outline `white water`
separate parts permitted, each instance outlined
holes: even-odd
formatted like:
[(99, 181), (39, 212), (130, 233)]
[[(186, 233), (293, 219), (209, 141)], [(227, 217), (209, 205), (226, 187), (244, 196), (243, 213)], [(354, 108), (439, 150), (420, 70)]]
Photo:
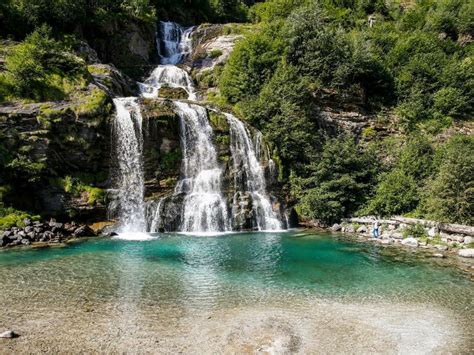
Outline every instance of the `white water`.
[(192, 51), (192, 40), (191, 35), (194, 27), (185, 28), (173, 22), (160, 22), (160, 43), (158, 43), (159, 52), (161, 60), (160, 59), (161, 64), (169, 64), (176, 65), (182, 62)]
[(118, 199), (119, 199), (120, 233), (126, 233), (146, 230), (144, 198), (144, 174), (142, 156), (143, 145), (142, 134), (142, 117), (137, 99), (133, 97), (117, 98), (113, 100), (117, 111), (114, 123), (115, 151), (118, 164), (117, 178), (119, 192)]
[(158, 97), (159, 91), (161, 88), (165, 86), (173, 88), (182, 88), (187, 92), (189, 100), (196, 100), (196, 95), (192, 81), (189, 75), (185, 70), (173, 65), (160, 65), (154, 70), (144, 83), (139, 83), (139, 88), (142, 96), (148, 98)]
[(248, 130), (243, 123), (231, 114), (226, 113), (225, 115), (229, 123), (230, 129), (231, 147), (232, 159), (234, 163), (234, 184), (235, 188), (233, 216), (237, 215), (243, 204), (239, 200), (242, 195), (242, 192), (250, 194), (252, 201), (252, 206), (255, 222), (258, 230), (280, 230), (282, 226), (276, 214), (273, 210), (272, 205), (266, 191), (266, 186), (263, 168), (257, 158), (256, 152), (260, 149), (261, 144), (253, 145)]
[(217, 162), (217, 153), (212, 141), (213, 131), (209, 123), (206, 109), (201, 106), (180, 102), (175, 102), (177, 112), (181, 119), (181, 136), (183, 156), (182, 169), (182, 177), (177, 186), (175, 193), (185, 193), (181, 231), (192, 232), (213, 232), (229, 230), (226, 202), (221, 193), (222, 171)]

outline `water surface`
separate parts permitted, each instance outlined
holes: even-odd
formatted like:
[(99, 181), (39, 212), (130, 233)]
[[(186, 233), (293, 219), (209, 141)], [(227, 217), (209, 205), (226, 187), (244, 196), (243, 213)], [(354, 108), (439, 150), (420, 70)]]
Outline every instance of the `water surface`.
[[(447, 266), (445, 261), (431, 260), (412, 254), (378, 246), (357, 243), (311, 232), (292, 231), (280, 233), (237, 233), (209, 237), (178, 234), (154, 234), (152, 240), (136, 241), (109, 239), (93, 239), (59, 248), (36, 250), (9, 250), (0, 252), (0, 328), (16, 327), (24, 335), (8, 345), (10, 350), (65, 350), (143, 352), (147, 351), (220, 352), (303, 352), (319, 350), (325, 351), (398, 352), (402, 351), (427, 352), (444, 350), (466, 352), (472, 351), (474, 289), (471, 282), (456, 268)], [(100, 339), (101, 347), (91, 339), (91, 335)], [(358, 338), (358, 348), (351, 344)]]

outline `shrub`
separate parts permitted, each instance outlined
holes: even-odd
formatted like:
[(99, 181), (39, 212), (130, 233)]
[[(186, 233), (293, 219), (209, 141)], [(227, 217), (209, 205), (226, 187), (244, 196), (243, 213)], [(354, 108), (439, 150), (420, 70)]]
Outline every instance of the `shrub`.
[(425, 229), (421, 224), (417, 223), (417, 224), (407, 226), (404, 230), (403, 228), (403, 234), (404, 238), (410, 237), (419, 238), (425, 238), (429, 237)]
[(404, 171), (399, 168), (396, 168), (385, 175), (384, 175), (380, 183), (377, 188), (374, 198), (370, 200), (368, 206), (361, 210), (360, 213), (364, 214), (384, 216), (388, 216), (407, 213), (413, 210), (417, 207), (419, 199), (417, 186), (416, 182), (411, 175), (407, 175)]

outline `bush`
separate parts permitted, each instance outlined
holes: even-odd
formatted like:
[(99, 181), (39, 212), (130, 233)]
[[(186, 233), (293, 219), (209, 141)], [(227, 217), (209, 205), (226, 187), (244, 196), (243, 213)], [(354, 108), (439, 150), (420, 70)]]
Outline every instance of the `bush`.
[(384, 176), (377, 188), (374, 198), (370, 200), (368, 206), (363, 209), (358, 213), (363, 214), (383, 216), (390, 216), (409, 212), (415, 209), (419, 203), (418, 188), (416, 182), (412, 176), (408, 175), (400, 168), (396, 168)]
[(410, 225), (404, 229), (403, 230), (403, 234), (404, 238), (412, 237), (421, 239), (426, 237), (427, 239), (428, 235), (425, 229), (421, 224), (418, 223), (414, 225)]
[(6, 57), (5, 63), (6, 71), (3, 78), (4, 83), (10, 87), (14, 96), (22, 98), (27, 98), (39, 101), (46, 100), (56, 100), (63, 99), (65, 95), (63, 78), (73, 82), (83, 78), (86, 72), (85, 66), (75, 58), (72, 54), (68, 53), (62, 45), (51, 37), (51, 29), (43, 25), (27, 37), (25, 41), (14, 47)]

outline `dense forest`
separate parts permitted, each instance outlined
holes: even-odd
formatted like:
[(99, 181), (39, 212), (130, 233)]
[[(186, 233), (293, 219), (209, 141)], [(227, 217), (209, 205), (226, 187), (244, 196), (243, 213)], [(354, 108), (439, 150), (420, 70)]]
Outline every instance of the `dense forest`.
[[(76, 50), (84, 40), (99, 52), (111, 30), (131, 21), (144, 26), (163, 20), (172, 20), (187, 25), (234, 22), (249, 23), (226, 64), (215, 69), (213, 80), (218, 89), (207, 100), (234, 113), (260, 130), (271, 144), (274, 158), (280, 165), (279, 180), (301, 218), (317, 220), (324, 224), (334, 223), (345, 217), (357, 215), (388, 216), (398, 214), (472, 225), (474, 221), (474, 140), (472, 123), (474, 102), (474, 2), (467, 0), (386, 1), (382, 0), (284, 0), (254, 1), (222, 0), (73, 0), (7, 0), (0, 3), (0, 103), (60, 101), (73, 98), (78, 87), (86, 87), (92, 78), (87, 66)], [(32, 183), (39, 179), (45, 168), (41, 163), (21, 158), (22, 154), (9, 151), (0, 143), (0, 196), (8, 196), (15, 182)], [(372, 123), (360, 132), (325, 129), (321, 108), (337, 104), (341, 107), (354, 107), (366, 117), (372, 117)], [(0, 215), (3, 225), (16, 223), (29, 212), (18, 212), (14, 203), (0, 200)], [(146, 69), (132, 70), (124, 71), (133, 78), (146, 74)], [(94, 97), (98, 104), (107, 105), (100, 97)]]

